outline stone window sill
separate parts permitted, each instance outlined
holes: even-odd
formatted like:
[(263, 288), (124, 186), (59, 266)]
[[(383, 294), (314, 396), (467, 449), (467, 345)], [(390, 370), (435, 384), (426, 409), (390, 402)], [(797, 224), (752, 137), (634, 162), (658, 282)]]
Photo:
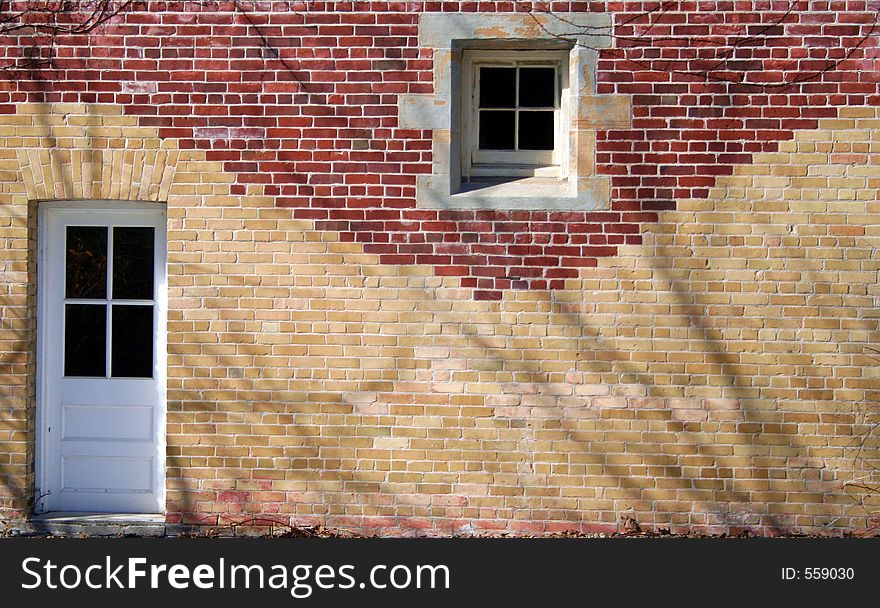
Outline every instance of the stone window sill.
[(450, 187), (448, 176), (420, 176), (417, 189), (418, 206), (425, 208), (469, 210), (594, 210), (604, 207), (607, 200), (607, 179), (563, 179), (540, 177), (512, 178), (474, 178), (469, 182), (463, 183), (453, 192)]

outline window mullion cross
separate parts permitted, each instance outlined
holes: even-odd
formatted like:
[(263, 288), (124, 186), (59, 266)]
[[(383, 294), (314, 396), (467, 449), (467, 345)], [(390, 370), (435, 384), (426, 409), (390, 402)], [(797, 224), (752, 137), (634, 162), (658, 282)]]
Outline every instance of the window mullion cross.
[(113, 297), (113, 269), (114, 247), (114, 232), (112, 226), (108, 226), (107, 280), (106, 305), (106, 329), (105, 338), (106, 342), (105, 355), (105, 378), (111, 378), (112, 350), (112, 316), (113, 308), (111, 304)]
[(515, 114), (514, 133), (515, 138), (514, 147), (515, 150), (519, 151), (519, 104), (520, 106), (519, 94), (520, 86), (519, 88), (520, 71), (519, 64), (515, 64), (515, 103), (514, 110)]

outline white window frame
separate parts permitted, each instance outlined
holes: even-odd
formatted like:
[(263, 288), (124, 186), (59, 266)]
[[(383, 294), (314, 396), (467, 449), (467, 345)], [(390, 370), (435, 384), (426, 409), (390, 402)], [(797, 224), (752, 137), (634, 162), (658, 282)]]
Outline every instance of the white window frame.
[[(481, 178), (502, 177), (545, 177), (563, 179), (568, 176), (569, 115), (569, 50), (489, 50), (469, 49), (463, 52), (462, 71), (462, 99), (461, 174), (464, 181), (470, 181), (471, 177)], [(513, 151), (483, 150), (479, 148), (479, 71), (480, 67), (554, 67), (556, 73), (554, 99), (554, 149), (550, 151)]]

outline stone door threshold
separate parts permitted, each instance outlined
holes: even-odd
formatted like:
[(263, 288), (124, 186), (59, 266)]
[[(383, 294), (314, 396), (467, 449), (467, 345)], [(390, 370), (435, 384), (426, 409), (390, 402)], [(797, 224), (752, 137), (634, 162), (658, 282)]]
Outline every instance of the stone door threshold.
[(29, 523), (34, 533), (58, 536), (166, 536), (165, 514), (94, 513), (72, 512), (51, 512), (30, 517)]

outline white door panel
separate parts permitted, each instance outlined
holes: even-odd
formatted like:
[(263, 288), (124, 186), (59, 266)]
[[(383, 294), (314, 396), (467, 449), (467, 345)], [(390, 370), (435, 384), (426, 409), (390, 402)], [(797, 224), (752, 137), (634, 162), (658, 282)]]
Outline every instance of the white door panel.
[(62, 440), (69, 441), (109, 440), (152, 441), (154, 436), (153, 408), (148, 406), (144, 407), (121, 405), (80, 405), (62, 402)]
[[(77, 456), (64, 456), (62, 462), (65, 491), (88, 491), (101, 493), (124, 492), (149, 492), (152, 487), (152, 459), (148, 458)], [(95, 475), (96, 469), (101, 471), (100, 476)]]
[(165, 211), (159, 205), (65, 203), (47, 205), (41, 212), (40, 328), (40, 390), (39, 511), (140, 512), (158, 513), (164, 511), (165, 337)]

